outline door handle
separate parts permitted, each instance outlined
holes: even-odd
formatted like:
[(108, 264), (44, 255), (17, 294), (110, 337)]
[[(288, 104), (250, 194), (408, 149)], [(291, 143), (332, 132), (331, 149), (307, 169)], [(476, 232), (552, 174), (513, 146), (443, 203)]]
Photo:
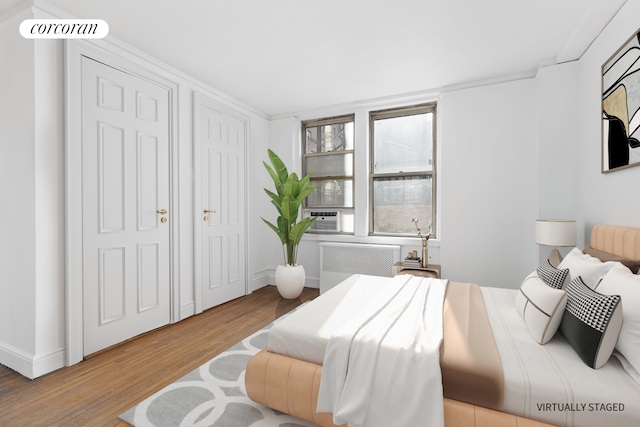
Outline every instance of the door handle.
[(204, 209), (204, 214), (211, 213), (216, 213), (216, 210), (214, 210)]
[(167, 214), (167, 210), (165, 209), (160, 209), (156, 211), (158, 214), (165, 215)]

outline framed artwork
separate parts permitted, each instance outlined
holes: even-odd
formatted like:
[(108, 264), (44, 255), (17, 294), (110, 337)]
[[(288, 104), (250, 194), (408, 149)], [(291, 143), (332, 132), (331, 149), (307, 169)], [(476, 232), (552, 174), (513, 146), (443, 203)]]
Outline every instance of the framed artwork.
[(602, 172), (606, 173), (633, 166), (640, 165), (640, 29), (602, 66)]

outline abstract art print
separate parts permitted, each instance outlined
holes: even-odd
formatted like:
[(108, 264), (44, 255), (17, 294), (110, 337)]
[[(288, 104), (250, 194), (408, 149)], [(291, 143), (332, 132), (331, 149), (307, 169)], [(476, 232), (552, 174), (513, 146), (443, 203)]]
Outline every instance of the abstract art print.
[(605, 173), (640, 164), (640, 31), (638, 31), (602, 66), (602, 88), (603, 92), (602, 105), (602, 172)]

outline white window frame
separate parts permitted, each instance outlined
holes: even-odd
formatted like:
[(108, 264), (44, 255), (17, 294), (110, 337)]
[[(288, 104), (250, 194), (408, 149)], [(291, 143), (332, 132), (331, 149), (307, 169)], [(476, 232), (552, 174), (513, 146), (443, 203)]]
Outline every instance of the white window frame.
[[(350, 207), (340, 206), (309, 206), (307, 198), (303, 205), (303, 211), (306, 216), (311, 210), (320, 211), (341, 211), (342, 214), (347, 213), (354, 215), (356, 199), (356, 176), (355, 161), (356, 157), (355, 140), (355, 133), (356, 119), (355, 114), (347, 114), (338, 116), (302, 121), (301, 126), (302, 164), (302, 176), (304, 176), (309, 172), (307, 168), (307, 159), (311, 157), (321, 157), (329, 155), (342, 154), (351, 154), (353, 160), (352, 170), (353, 172), (351, 176), (332, 176), (329, 178), (342, 179), (349, 179), (352, 181), (353, 191)], [(354, 148), (347, 150), (343, 150), (332, 153), (320, 153), (306, 154), (306, 148), (307, 141), (306, 134), (306, 128), (337, 124), (350, 123), (351, 121), (354, 125)], [(311, 176), (311, 185), (315, 181), (326, 180), (327, 176), (319, 177)], [(355, 232), (348, 232), (340, 231), (332, 234), (340, 234), (353, 235)], [(310, 229), (307, 233), (313, 234), (316, 232)]]
[[(403, 237), (414, 236), (414, 233), (387, 233), (375, 232), (374, 227), (374, 181), (380, 178), (422, 176), (423, 177), (431, 177), (431, 194), (432, 198), (431, 215), (431, 237), (436, 237), (437, 221), (437, 163), (436, 159), (437, 135), (437, 103), (435, 102), (421, 104), (374, 111), (369, 111), (369, 185), (368, 202), (369, 236), (392, 236)], [(412, 172), (384, 173), (374, 173), (374, 124), (375, 120), (385, 119), (420, 114), (433, 113), (432, 130), (432, 166), (430, 171)], [(421, 224), (424, 229), (428, 224)]]

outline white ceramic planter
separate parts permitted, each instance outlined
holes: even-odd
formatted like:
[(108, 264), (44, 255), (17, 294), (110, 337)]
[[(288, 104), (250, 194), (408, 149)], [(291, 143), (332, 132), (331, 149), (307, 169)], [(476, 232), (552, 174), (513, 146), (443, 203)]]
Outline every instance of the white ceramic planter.
[(281, 296), (286, 299), (293, 299), (298, 298), (304, 288), (305, 280), (305, 271), (302, 265), (297, 265), (282, 264), (277, 267), (275, 275), (276, 286)]

